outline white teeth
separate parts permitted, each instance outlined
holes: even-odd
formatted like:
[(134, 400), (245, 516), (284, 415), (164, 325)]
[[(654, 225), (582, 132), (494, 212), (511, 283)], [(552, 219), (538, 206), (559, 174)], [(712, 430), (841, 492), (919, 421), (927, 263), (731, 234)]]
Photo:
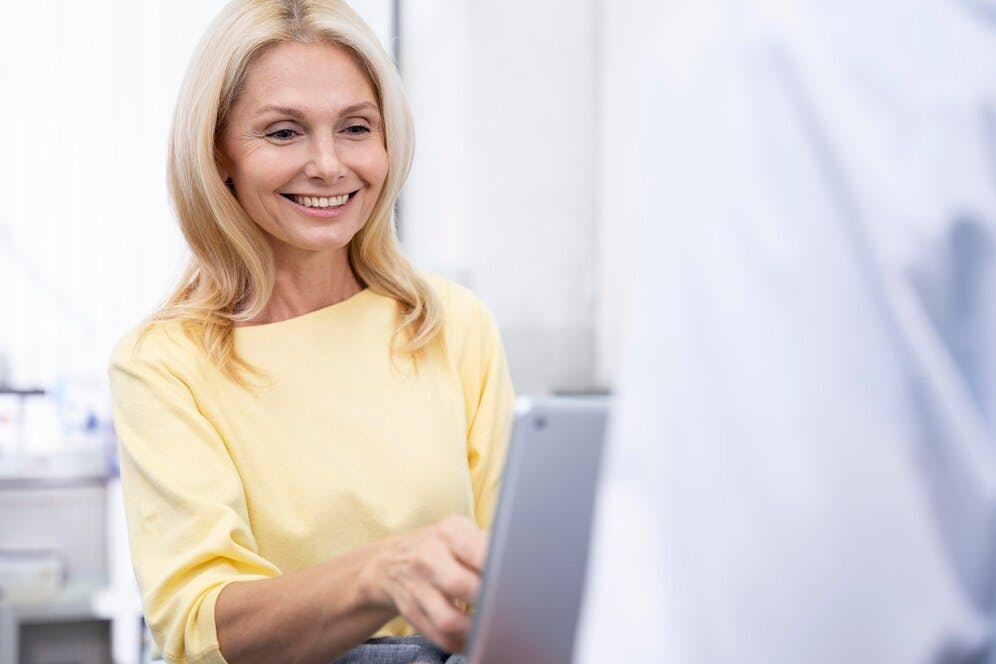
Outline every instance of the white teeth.
[(306, 207), (320, 208), (337, 207), (344, 205), (349, 199), (348, 193), (343, 195), (331, 197), (318, 197), (294, 195), (292, 197), (295, 202)]

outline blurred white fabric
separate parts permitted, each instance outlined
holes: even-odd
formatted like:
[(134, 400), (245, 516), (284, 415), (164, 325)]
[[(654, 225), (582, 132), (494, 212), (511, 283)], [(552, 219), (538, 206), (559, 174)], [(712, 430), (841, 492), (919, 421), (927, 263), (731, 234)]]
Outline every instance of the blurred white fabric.
[(903, 663), (996, 661), (996, 260), (996, 3), (982, 1), (670, 0), (659, 39), (650, 172), (656, 195), (643, 233), (621, 383), (596, 518), (592, 559), (576, 654), (580, 662)]

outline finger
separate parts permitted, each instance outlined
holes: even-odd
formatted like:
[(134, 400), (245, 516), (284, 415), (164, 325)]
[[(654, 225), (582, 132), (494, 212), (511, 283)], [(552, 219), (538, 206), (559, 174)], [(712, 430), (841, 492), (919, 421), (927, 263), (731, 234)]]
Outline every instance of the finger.
[(448, 598), (460, 600), (467, 604), (475, 604), (480, 588), (480, 574), (468, 568), (455, 558), (443, 558), (436, 563), (431, 571), (430, 581)]
[(425, 636), (448, 652), (458, 652), (462, 647), (462, 643), (457, 642), (449, 637), (440, 630), (412, 594), (407, 589), (395, 588), (393, 600), (400, 615), (419, 633)]
[(479, 573), (467, 567), (458, 560), (446, 541), (435, 539), (425, 543), (411, 559), (412, 580), (419, 579), (423, 582), (435, 587), (449, 599), (457, 599), (467, 603), (473, 603), (476, 599), (480, 584), (480, 577)]
[(427, 584), (414, 590), (412, 595), (431, 625), (430, 630), (426, 635), (431, 640), (448, 652), (459, 652), (463, 650), (471, 624), (470, 617), (456, 608), (451, 601), (435, 588)]
[(444, 539), (456, 558), (465, 566), (478, 573), (482, 571), (484, 566), (488, 548), (488, 536), (486, 532), (480, 529), (469, 519), (462, 517), (451, 517), (439, 523), (439, 529)]

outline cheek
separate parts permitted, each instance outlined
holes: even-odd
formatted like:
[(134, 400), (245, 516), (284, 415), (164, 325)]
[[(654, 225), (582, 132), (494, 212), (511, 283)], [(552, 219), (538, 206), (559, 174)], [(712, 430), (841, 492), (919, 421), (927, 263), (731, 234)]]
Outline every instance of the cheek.
[(386, 154), (371, 165), (371, 178), (370, 183), (373, 188), (379, 191), (383, 187), (388, 171), (388, 162)]
[(292, 176), (295, 171), (296, 160), (293, 151), (285, 149), (281, 151), (261, 147), (246, 152), (241, 157), (236, 165), (236, 182), (241, 184), (247, 194), (251, 191), (266, 193), (283, 184)]
[(381, 146), (372, 147), (362, 150), (357, 150), (354, 154), (353, 169), (368, 185), (377, 190), (382, 186), (387, 174), (389, 161), (385, 149)]

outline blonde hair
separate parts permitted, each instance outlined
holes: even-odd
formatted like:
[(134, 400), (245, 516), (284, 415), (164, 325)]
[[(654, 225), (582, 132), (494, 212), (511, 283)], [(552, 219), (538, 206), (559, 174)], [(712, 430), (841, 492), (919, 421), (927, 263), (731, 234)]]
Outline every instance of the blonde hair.
[(382, 113), (389, 168), (383, 187), (368, 219), (348, 245), (349, 261), (358, 279), (372, 291), (395, 298), (401, 306), (401, 319), (391, 349), (403, 335), (402, 349), (414, 354), (428, 345), (441, 330), (441, 312), (437, 297), (400, 252), (392, 217), (394, 204), (409, 171), (414, 145), (414, 131), (407, 99), (397, 69), (371, 29), (346, 3), (340, 0), (232, 0), (210, 25), (191, 61), (177, 101), (169, 145), (168, 179), (170, 194), (183, 233), (192, 253), (181, 281), (160, 309), (150, 318), (147, 329), (159, 321), (179, 320), (216, 366), (236, 382), (245, 385), (243, 371), (257, 371), (235, 352), (233, 324), (252, 319), (263, 310), (272, 292), (275, 276), (274, 260), (264, 232), (251, 220), (221, 177), (216, 160), (216, 140), (252, 64), (264, 50), (282, 42), (329, 43), (348, 49), (370, 79)]

